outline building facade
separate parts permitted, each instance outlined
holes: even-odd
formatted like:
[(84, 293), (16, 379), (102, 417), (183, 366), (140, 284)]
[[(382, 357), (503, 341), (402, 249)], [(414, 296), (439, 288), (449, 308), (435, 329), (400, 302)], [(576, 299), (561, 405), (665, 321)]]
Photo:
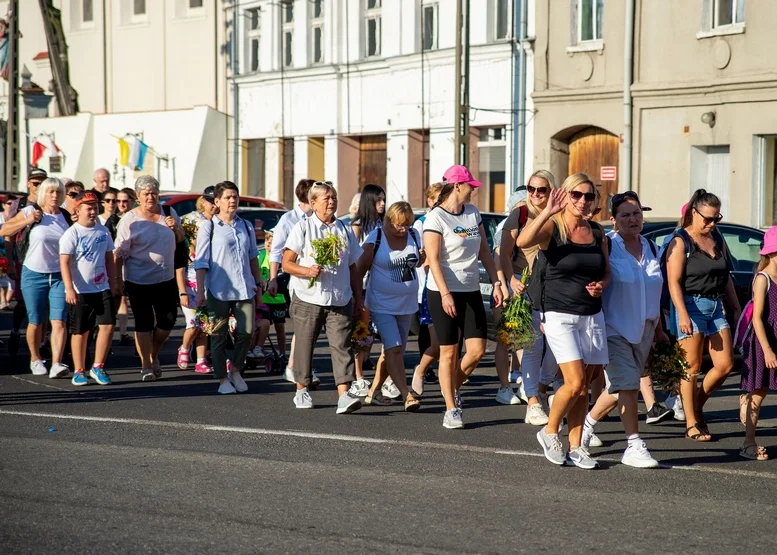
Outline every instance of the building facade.
[[(78, 94), (79, 114), (71, 117), (58, 117), (56, 101), (50, 103), (47, 117), (27, 117), (20, 110), (20, 162), (22, 187), (34, 142), (42, 138), (53, 141), (60, 150), (58, 162), (52, 165), (50, 148), (37, 163), (57, 176), (67, 176), (90, 184), (95, 167), (106, 167), (112, 172), (115, 186), (131, 185), (141, 169), (120, 165), (119, 138), (142, 140), (148, 147), (143, 173), (155, 175), (165, 190), (197, 190), (226, 178), (232, 151), (228, 133), (232, 105), (228, 79), (232, 34), (229, 24), (234, 6), (232, 0), (55, 0), (54, 4), (61, 12), (62, 27), (68, 48), (70, 82)], [(37, 0), (19, 1), (19, 68), (26, 67), (32, 81), (51, 94), (50, 82), (52, 75), (41, 11)], [(7, 83), (2, 83), (0, 103), (7, 99)], [(0, 2), (0, 15), (7, 12), (7, 2)]]
[[(636, 0), (538, 0), (536, 7), (535, 78), (533, 95), (536, 111), (533, 167), (550, 169), (559, 180), (579, 170), (590, 174), (606, 196), (628, 187), (639, 192), (644, 203), (654, 208), (651, 217), (678, 218), (681, 207), (700, 186), (720, 196), (725, 220), (761, 227), (775, 223), (775, 137), (777, 133), (777, 77), (769, 53), (777, 43), (773, 30), (777, 22), (777, 12), (770, 0), (706, 0), (675, 2)], [(632, 1), (634, 9), (632, 108), (630, 112), (633, 121), (631, 171), (627, 179), (622, 177), (624, 121), (624, 64), (630, 57), (625, 31), (628, 27), (627, 8)]]
[[(455, 163), (454, 145), (456, 0), (243, 0), (239, 3), (240, 37), (237, 118), (239, 125), (241, 184), (244, 192), (277, 199), (292, 205), (294, 184), (303, 177), (334, 181), (340, 193), (340, 213), (347, 211), (351, 196), (369, 182), (385, 187), (389, 202), (406, 199), (415, 207), (425, 206), (424, 195), (429, 183), (440, 180), (446, 168)], [(512, 116), (518, 108), (515, 87), (515, 6), (511, 0), (472, 0), (470, 18), (470, 136), (469, 147), (471, 171), (486, 184), (478, 193), (477, 201), (482, 210), (502, 210), (513, 183), (525, 180), (513, 178)], [(528, 154), (532, 152), (532, 104), (520, 108), (527, 111)], [(527, 2), (529, 33), (533, 33), (533, 2)], [(529, 50), (527, 68), (531, 85), (531, 54)]]

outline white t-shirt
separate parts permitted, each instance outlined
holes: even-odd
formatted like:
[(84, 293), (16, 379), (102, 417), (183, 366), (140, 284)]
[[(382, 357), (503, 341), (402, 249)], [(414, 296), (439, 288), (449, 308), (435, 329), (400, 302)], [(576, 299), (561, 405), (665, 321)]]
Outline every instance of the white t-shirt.
[[(481, 237), (479, 229), (482, 221), (479, 211), (474, 205), (466, 204), (460, 214), (452, 214), (439, 206), (430, 211), (427, 215), (423, 224), (424, 234), (436, 233), (442, 236), (439, 259), (445, 281), (449, 291), (454, 292), (466, 292), (479, 291), (479, 279), (478, 256), (481, 244)], [(432, 272), (430, 272), (427, 287), (434, 292), (440, 290), (434, 279)]]
[(106, 253), (114, 248), (112, 239), (106, 227), (99, 223), (95, 223), (94, 227), (85, 227), (75, 222), (63, 235), (59, 243), (59, 253), (71, 256), (70, 264), (74, 288), (78, 294), (98, 293), (110, 289), (105, 260)]
[[(69, 228), (61, 211), (55, 215), (44, 212), (40, 222), (32, 226), (28, 236), (28, 248), (22, 265), (35, 272), (47, 274), (60, 272), (59, 255), (59, 241), (63, 234)], [(22, 209), (24, 216), (28, 217), (35, 209), (33, 205), (29, 204)]]
[[(374, 256), (366, 288), (366, 306), (371, 312), (396, 315), (414, 314), (418, 309), (417, 303), (418, 279), (416, 271), (420, 257), (419, 249), (412, 235), (413, 231), (408, 232), (405, 248), (401, 250), (392, 250), (386, 238), (386, 234), (382, 232), (381, 242)], [(367, 236), (363, 244), (375, 244), (378, 232), (376, 228)]]
[[(140, 209), (134, 209), (123, 215), (117, 228), (115, 244), (115, 256), (124, 260), (124, 280), (134, 283), (148, 285), (166, 282), (175, 278), (174, 261), (174, 256), (176, 245), (175, 233), (166, 225), (164, 211), (160, 214), (159, 219), (155, 221), (143, 219), (139, 215)], [(180, 224), (180, 219), (172, 207), (170, 211), (176, 223)]]

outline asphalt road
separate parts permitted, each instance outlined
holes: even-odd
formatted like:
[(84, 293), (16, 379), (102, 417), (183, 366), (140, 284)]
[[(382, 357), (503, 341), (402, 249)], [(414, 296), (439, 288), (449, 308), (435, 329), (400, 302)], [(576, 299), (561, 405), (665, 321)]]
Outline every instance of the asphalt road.
[[(642, 427), (641, 433), (662, 469), (637, 470), (618, 464), (625, 441), (618, 421), (603, 422), (596, 430), (606, 445), (592, 452), (604, 467), (596, 472), (553, 466), (544, 459), (535, 438), (536, 428), (522, 423), (525, 407), (495, 404), (496, 381), (492, 357), (486, 358), (464, 393), (466, 430), (446, 430), (441, 426), (443, 405), (438, 387), (427, 389), (420, 413), (405, 414), (400, 407), (366, 407), (353, 415), (335, 415), (336, 396), (324, 337), (315, 356), (324, 384), (313, 396), (316, 410), (294, 410), (292, 385), (257, 371), (248, 374), (249, 393), (219, 397), (214, 379), (175, 369), (176, 337), (167, 344), (163, 380), (141, 384), (131, 348), (116, 347), (108, 366), (115, 385), (74, 388), (69, 381), (31, 376), (23, 353), (13, 362), (0, 347), (0, 544), (3, 553), (408, 553), (694, 553), (777, 552), (774, 514), (777, 495), (777, 401), (767, 397), (760, 435), (776, 462), (745, 461), (737, 456), (744, 430), (737, 421), (738, 377), (732, 377), (709, 405), (709, 424), (717, 441), (703, 445), (683, 439), (682, 422)], [(0, 338), (6, 341), (10, 317), (0, 314)], [(407, 356), (408, 369), (416, 363), (416, 354)]]

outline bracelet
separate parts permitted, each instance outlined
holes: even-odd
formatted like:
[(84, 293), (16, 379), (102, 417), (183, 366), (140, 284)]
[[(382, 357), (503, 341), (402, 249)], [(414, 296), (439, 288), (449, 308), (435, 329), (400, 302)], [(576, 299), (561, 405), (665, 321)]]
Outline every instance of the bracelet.
[(444, 298), (446, 296), (452, 295), (450, 292), (444, 295), (443, 294), (441, 298)]
[(499, 280), (496, 281), (492, 283), (494, 284), (491, 285), (495, 286), (499, 285), (500, 287), (502, 284), (503, 283)]
[(179, 293), (179, 296), (188, 296), (188, 294), (186, 293)]

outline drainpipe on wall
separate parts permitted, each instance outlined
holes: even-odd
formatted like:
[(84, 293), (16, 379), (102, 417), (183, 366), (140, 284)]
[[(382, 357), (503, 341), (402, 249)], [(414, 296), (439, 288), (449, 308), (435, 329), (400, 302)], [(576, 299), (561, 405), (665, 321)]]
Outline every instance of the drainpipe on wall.
[(513, 37), (512, 60), (513, 64), (512, 73), (512, 107), (511, 124), (513, 132), (511, 166), (512, 182), (511, 189), (512, 193), (523, 183), (519, 168), (524, 155), (524, 148), (520, 130), (520, 114), (523, 108), (520, 83), (520, 78), (523, 67), (521, 60), (521, 50), (522, 46), (520, 40), (521, 18), (521, 9), (524, 0), (513, 2)]
[(623, 93), (624, 115), (623, 148), (619, 185), (620, 191), (632, 190), (632, 136), (633, 132), (632, 125), (632, 103), (631, 86), (633, 82), (634, 36), (634, 14), (635, 0), (626, 0), (625, 21), (624, 66), (624, 79)]
[(520, 49), (520, 106), (519, 117), (520, 145), (521, 151), (519, 161), (519, 183), (522, 184), (524, 179), (526, 162), (525, 160), (526, 130), (526, 110), (527, 88), (527, 56), (526, 52), (528, 29), (528, 0), (521, 0), (520, 27), (519, 45)]
[(239, 91), (237, 77), (239, 74), (239, 62), (238, 55), (239, 47), (238, 43), (239, 39), (238, 32), (238, 3), (236, 2), (233, 9), (232, 28), (232, 74), (233, 96), (233, 183), (240, 184), (239, 175)]

